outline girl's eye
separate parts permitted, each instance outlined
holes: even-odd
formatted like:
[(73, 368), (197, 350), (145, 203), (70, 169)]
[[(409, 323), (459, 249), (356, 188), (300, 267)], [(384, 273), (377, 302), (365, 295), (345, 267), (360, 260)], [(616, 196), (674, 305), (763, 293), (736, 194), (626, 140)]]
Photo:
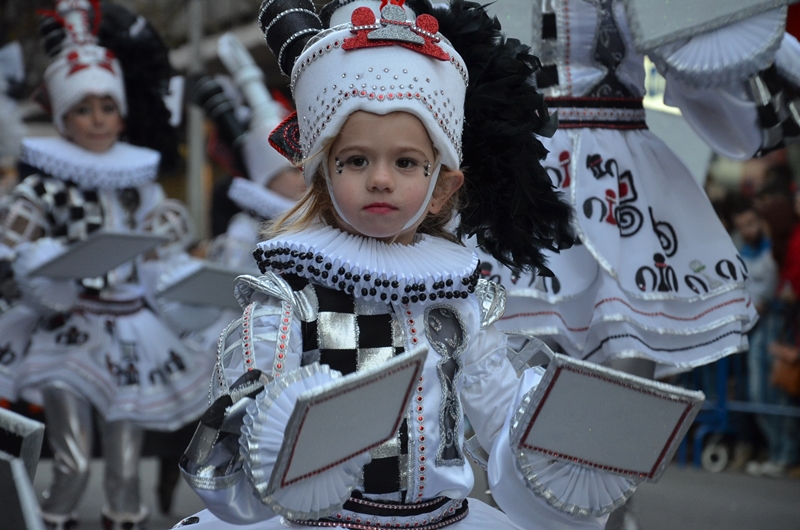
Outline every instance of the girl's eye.
[(106, 114), (110, 114), (115, 113), (117, 109), (115, 104), (111, 103), (107, 104), (102, 105), (102, 111)]
[(396, 163), (397, 167), (401, 169), (415, 169), (418, 165), (417, 161), (411, 158), (400, 158)]
[(346, 164), (356, 168), (362, 168), (367, 166), (368, 162), (366, 158), (362, 156), (353, 156), (347, 159)]
[(76, 107), (73, 112), (77, 115), (81, 116), (86, 115), (90, 113), (90, 107), (87, 105), (81, 105), (77, 107)]

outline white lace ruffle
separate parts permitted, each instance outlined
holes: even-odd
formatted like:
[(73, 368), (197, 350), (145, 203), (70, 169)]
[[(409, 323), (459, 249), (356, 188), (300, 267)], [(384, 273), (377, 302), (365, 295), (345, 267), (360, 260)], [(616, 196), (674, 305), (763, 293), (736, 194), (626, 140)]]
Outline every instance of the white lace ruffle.
[(151, 182), (156, 178), (161, 155), (157, 151), (117, 141), (109, 150), (103, 153), (90, 152), (61, 137), (41, 137), (23, 139), (20, 157), (21, 161), (45, 173), (66, 181), (72, 181), (84, 188), (116, 189), (140, 186)]
[(281, 271), (290, 272), (329, 287), (354, 293), (367, 300), (397, 301), (408, 297), (413, 301), (438, 298), (466, 297), (467, 291), (474, 291), (478, 276), (478, 258), (472, 250), (440, 238), (422, 235), (411, 245), (390, 244), (371, 238), (353, 235), (326, 225), (317, 225), (303, 232), (284, 235), (257, 244), (265, 256), (263, 264)]
[(248, 406), (240, 439), (245, 471), (262, 502), (276, 513), (292, 519), (319, 519), (340, 510), (358, 481), (362, 468), (371, 460), (368, 452), (359, 455), (314, 476), (279, 489), (267, 494), (271, 476), (276, 465), (286, 429), (298, 397), (304, 392), (321, 387), (342, 375), (327, 366), (312, 364), (283, 375), (268, 386), (256, 399), (255, 403)]
[[(639, 481), (626, 477), (617, 475), (576, 464), (561, 462), (545, 454), (524, 450), (515, 451), (516, 465), (527, 487), (553, 507), (560, 511), (581, 517), (597, 517), (611, 512), (625, 503), (634, 492)], [(536, 389), (532, 388), (524, 397), (511, 424), (517, 425), (526, 408), (527, 403)]]
[(786, 8), (766, 12), (728, 26), (656, 48), (647, 53), (664, 76), (676, 79), (694, 88), (701, 89), (728, 86), (751, 77), (771, 63), (781, 43), (785, 32)]
[(46, 237), (32, 242), (21, 243), (15, 248), (17, 256), (12, 265), (16, 282), (22, 294), (23, 301), (43, 312), (64, 312), (72, 308), (78, 300), (78, 287), (76, 282), (71, 280), (56, 280), (45, 277), (29, 276), (30, 272), (62, 253), (65, 248), (64, 244), (52, 238)]
[(283, 213), (293, 206), (295, 202), (253, 181), (240, 177), (234, 178), (228, 191), (228, 197), (238, 206), (243, 210), (252, 212), (264, 219), (269, 219), (277, 216)]

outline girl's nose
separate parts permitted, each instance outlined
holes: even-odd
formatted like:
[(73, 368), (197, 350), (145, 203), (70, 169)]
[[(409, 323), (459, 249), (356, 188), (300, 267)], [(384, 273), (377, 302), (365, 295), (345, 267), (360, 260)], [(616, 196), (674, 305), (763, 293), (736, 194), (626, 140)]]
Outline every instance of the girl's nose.
[(92, 118), (94, 125), (98, 125), (102, 124), (105, 118), (103, 110), (98, 108), (94, 108), (92, 111)]
[(375, 190), (382, 190), (391, 191), (394, 187), (394, 179), (389, 165), (385, 163), (379, 163), (374, 165), (369, 177), (368, 184), (369, 188)]

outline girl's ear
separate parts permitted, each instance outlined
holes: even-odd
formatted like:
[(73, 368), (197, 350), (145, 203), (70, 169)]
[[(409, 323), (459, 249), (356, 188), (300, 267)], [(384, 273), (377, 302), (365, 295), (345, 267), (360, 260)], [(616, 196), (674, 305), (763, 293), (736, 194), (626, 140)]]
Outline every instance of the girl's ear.
[(439, 182), (436, 187), (432, 196), (429, 207), (428, 212), (435, 215), (439, 213), (450, 198), (463, 184), (464, 180), (464, 175), (462, 171), (458, 170), (449, 170), (443, 170), (439, 176)]

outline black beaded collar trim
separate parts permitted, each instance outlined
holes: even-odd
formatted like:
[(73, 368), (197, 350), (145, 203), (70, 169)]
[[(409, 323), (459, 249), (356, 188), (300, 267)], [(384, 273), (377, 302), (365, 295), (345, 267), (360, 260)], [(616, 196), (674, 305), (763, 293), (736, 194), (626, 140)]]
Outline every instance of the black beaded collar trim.
[(278, 247), (265, 250), (258, 248), (254, 251), (254, 256), (261, 272), (265, 273), (270, 270), (276, 273), (292, 273), (310, 280), (363, 298), (407, 304), (445, 299), (465, 299), (474, 291), (481, 273), (478, 267), (469, 275), (458, 278), (434, 278), (412, 282), (378, 273), (352, 270), (349, 264), (336, 264), (326, 256), (309, 251), (304, 252), (285, 247)]

